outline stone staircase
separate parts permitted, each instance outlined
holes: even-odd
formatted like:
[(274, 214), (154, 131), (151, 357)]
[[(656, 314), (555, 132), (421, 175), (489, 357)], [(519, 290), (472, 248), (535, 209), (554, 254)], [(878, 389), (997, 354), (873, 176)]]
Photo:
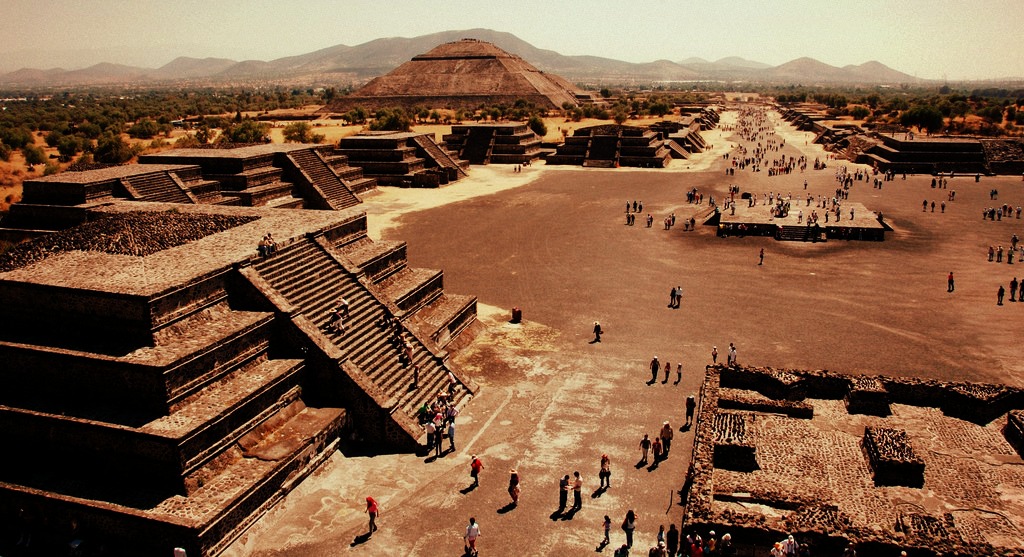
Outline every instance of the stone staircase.
[(477, 128), (471, 128), (463, 145), (463, 149), (460, 153), (460, 158), (468, 161), (472, 164), (478, 164), (480, 165), (489, 163), (489, 158), (495, 134), (493, 129)]
[(413, 141), (429, 155), (439, 166), (455, 171), (458, 178), (462, 178), (467, 176), (465, 170), (449, 153), (442, 149), (432, 140), (424, 135), (418, 135), (413, 137)]
[(142, 201), (191, 204), (193, 200), (172, 177), (168, 172), (159, 172), (155, 173), (135, 175), (121, 179), (140, 196), (138, 200)]
[[(421, 404), (434, 400), (438, 392), (447, 388), (449, 370), (441, 357), (435, 354), (410, 329), (400, 333), (401, 338), (412, 345), (412, 363), (420, 366), (419, 389), (412, 389), (412, 365), (403, 365), (399, 359), (402, 349), (391, 330), (380, 326), (381, 317), (396, 315), (401, 313), (379, 298), (380, 294), (360, 280), (357, 275), (347, 270), (333, 253), (333, 249), (307, 238), (286, 247), (273, 257), (257, 262), (252, 266), (263, 280), (295, 308), (295, 315), (303, 315), (317, 330), (318, 334), (337, 349), (341, 360), (356, 365), (375, 388), (377, 402), (385, 413), (401, 415), (394, 423), (404, 431), (408, 441), (416, 441), (421, 433), (415, 425), (415, 413)], [(344, 333), (325, 329), (331, 311), (343, 297), (349, 303), (349, 316)], [(460, 402), (472, 393), (469, 386), (461, 383), (454, 401)]]
[(800, 241), (804, 242), (814, 240), (814, 227), (784, 225), (779, 227), (776, 237), (777, 240), (784, 241)]
[(310, 149), (295, 151), (288, 154), (288, 158), (292, 161), (296, 168), (303, 172), (313, 184), (319, 188), (334, 209), (338, 210), (358, 205), (361, 201), (315, 150)]

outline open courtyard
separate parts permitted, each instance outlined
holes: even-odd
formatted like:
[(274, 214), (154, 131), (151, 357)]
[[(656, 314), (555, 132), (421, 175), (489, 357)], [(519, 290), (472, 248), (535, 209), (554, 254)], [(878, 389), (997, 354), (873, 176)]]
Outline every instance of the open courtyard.
[[(378, 455), (353, 442), (226, 551), (231, 556), (335, 555), (347, 551), (367, 555), (461, 555), (466, 522), (472, 515), (481, 525), (480, 551), (487, 555), (589, 554), (601, 547), (603, 515), (611, 516), (612, 534), (606, 555), (625, 541), (619, 526), (628, 508), (638, 515), (634, 555), (655, 544), (658, 526), (680, 523), (680, 496), (694, 432), (682, 429), (685, 397), (697, 394), (714, 345), (722, 362), (732, 341), (741, 364), (1024, 386), (1024, 364), (1020, 356), (1024, 303), (996, 304), (996, 291), (1021, 275), (1018, 264), (988, 262), (988, 246), (1009, 247), (1011, 235), (1024, 236), (1024, 219), (982, 220), (983, 209), (998, 205), (1024, 206), (1024, 185), (1019, 178), (955, 176), (944, 190), (931, 188), (932, 176), (899, 176), (875, 190), (869, 182), (855, 182), (848, 200), (883, 215), (892, 228), (884, 242), (838, 241), (819, 243), (779, 242), (767, 237), (718, 238), (714, 226), (701, 226), (709, 195), (721, 201), (733, 183), (743, 192), (832, 197), (836, 188), (835, 169), (848, 161), (830, 160), (809, 135), (775, 119), (778, 133), (786, 142), (779, 155), (825, 160), (828, 168), (775, 176), (743, 169), (727, 177), (725, 155), (740, 140), (721, 128), (702, 133), (712, 149), (662, 170), (607, 170), (530, 166), (517, 173), (507, 166), (472, 167), (469, 179), (439, 190), (381, 190), (364, 198), (373, 237), (408, 241), (411, 265), (444, 269), (446, 288), (479, 296), (477, 338), (451, 356), (454, 364), (475, 378), (483, 388), (457, 419), (456, 449), (437, 459), (412, 454)], [(658, 465), (641, 465), (638, 444), (645, 433), (655, 436), (666, 420), (675, 432), (671, 454)], [(576, 470), (583, 474), (583, 507), (576, 513), (557, 513), (559, 478)], [(369, 495), (381, 502), (380, 530), (367, 540), (364, 501)], [(637, 200), (655, 224), (626, 226), (625, 204)], [(611, 489), (598, 491), (597, 473), (602, 452), (612, 459)], [(511, 508), (506, 490), (510, 468), (523, 478), (520, 504)], [(474, 453), (485, 463), (479, 487), (470, 490), (469, 463)], [(652, 383), (649, 363), (654, 355), (673, 369)], [(685, 192), (694, 188), (706, 195), (703, 205), (686, 204)], [(682, 286), (681, 307), (669, 309), (669, 290)], [(512, 306), (523, 309), (524, 324), (508, 323)], [(595, 320), (606, 331), (600, 343), (592, 343)], [(669, 231), (660, 223), (673, 212), (679, 223)], [(697, 230), (683, 231), (682, 221), (694, 216)], [(954, 272), (956, 291), (947, 293), (947, 274)], [(922, 212), (922, 200), (947, 206)], [(721, 123), (735, 123), (736, 112), (725, 112)], [(676, 384), (676, 367), (682, 363), (682, 380)]]

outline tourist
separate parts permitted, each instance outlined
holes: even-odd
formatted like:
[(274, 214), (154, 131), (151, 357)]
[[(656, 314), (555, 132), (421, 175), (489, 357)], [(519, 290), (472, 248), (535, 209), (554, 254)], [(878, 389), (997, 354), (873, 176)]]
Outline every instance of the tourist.
[(471, 456), (471, 477), (473, 478), (473, 482), (472, 487), (479, 486), (479, 476), (481, 471), (484, 467), (481, 460), (475, 454)]
[(608, 515), (604, 515), (602, 525), (604, 533), (604, 537), (601, 545), (604, 546), (610, 543), (610, 536), (609, 538), (611, 524), (611, 520)]
[[(436, 435), (435, 433), (434, 443), (435, 457), (441, 457), (442, 455), (443, 431), (442, 427), (435, 423)], [(440, 422), (440, 420), (435, 420), (435, 422)], [(437, 414), (438, 418), (441, 414)]]
[(759, 254), (759, 262), (758, 266), (763, 265), (764, 255), (764, 248), (761, 248)]
[(795, 539), (793, 535), (789, 535), (787, 539), (782, 542), (782, 546), (784, 553), (787, 557), (795, 557), (798, 553), (800, 545)]
[(650, 384), (656, 383), (658, 371), (660, 370), (660, 363), (657, 356), (655, 355), (652, 360), (650, 364), (650, 368), (652, 373), (652, 377), (650, 381)]
[[(1018, 281), (1016, 277), (1014, 277), (1009, 284), (1010, 288), (1011, 302), (1016, 302), (1016, 294), (1018, 287)], [(1022, 301), (1024, 301), (1024, 295), (1022, 295)], [(1021, 293), (1024, 294), (1024, 292)]]
[(652, 442), (652, 446), (654, 461), (656, 464), (664, 459), (663, 446), (660, 438), (656, 436)]
[(670, 451), (672, 441), (674, 434), (672, 429), (668, 421), (664, 421), (663, 426), (659, 434), (664, 449), (665, 457), (667, 458)]
[(947, 292), (954, 292), (955, 285), (954, 284), (954, 278), (953, 273), (951, 270), (948, 275), (947, 282)]
[(372, 535), (378, 528), (376, 524), (376, 519), (380, 513), (378, 504), (373, 497), (368, 496), (366, 499), (366, 512), (369, 518), (368, 533), (368, 537)]
[(568, 492), (570, 488), (569, 481), (570, 476), (567, 473), (559, 482), (559, 502), (558, 511), (560, 512), (566, 508)]
[(610, 478), (611, 474), (610, 465), (610, 457), (606, 454), (602, 454), (600, 460), (600, 469), (599, 473), (600, 489), (605, 489), (610, 488)]
[(337, 309), (344, 319), (349, 319), (349, 304), (343, 296), (338, 303)]
[(449, 448), (450, 452), (455, 452), (455, 444), (454, 440), (455, 436), (455, 424), (454, 420), (449, 420), (447, 432), (449, 441)]
[(662, 383), (662, 384), (666, 384), (668, 381), (669, 376), (671, 369), (671, 363), (667, 361), (666, 361), (664, 369), (664, 377)]
[(670, 304), (667, 306), (670, 308), (674, 308), (678, 307), (677, 304), (677, 292), (675, 287), (673, 287), (670, 292)]
[(582, 491), (582, 479), (579, 471), (574, 471), (574, 478), (572, 486), (574, 501), (572, 509), (574, 510), (578, 510), (582, 508), (582, 499), (581, 495)]
[(464, 538), (466, 542), (465, 550), (467, 555), (477, 556), (478, 552), (476, 548), (476, 541), (481, 534), (479, 524), (476, 522), (474, 517), (470, 517)]
[(997, 305), (1003, 305), (1003, 300), (1005, 292), (1004, 286), (1000, 285), (998, 290), (997, 293)]
[(631, 548), (633, 544), (633, 534), (636, 527), (636, 522), (637, 518), (635, 513), (632, 509), (628, 509), (621, 527), (625, 533), (627, 542), (625, 547)]
[(593, 330), (595, 337), (593, 342), (601, 342), (601, 336), (603, 331), (599, 322), (595, 320)]
[(682, 377), (682, 363), (678, 363), (676, 373), (677, 371), (677, 377), (674, 383), (674, 385), (678, 385), (681, 381)]
[(508, 491), (512, 501), (512, 506), (517, 506), (520, 493), (521, 493), (520, 480), (517, 470), (513, 468), (510, 472)]
[(267, 256), (272, 255), (276, 253), (277, 245), (276, 241), (273, 239), (272, 234), (268, 232), (265, 237), (267, 244)]
[(676, 287), (676, 303), (675, 307), (678, 308), (680, 307), (682, 295), (683, 295), (683, 291), (681, 285), (680, 285)]
[(426, 446), (427, 454), (429, 457), (429, 452), (434, 445), (434, 437), (437, 433), (437, 429), (433, 421), (428, 421), (424, 426), (427, 437), (426, 442)]
[(721, 537), (721, 543), (718, 548), (720, 555), (729, 556), (736, 555), (736, 549), (733, 544), (731, 540), (731, 534), (727, 533)]
[(670, 524), (668, 532), (666, 534), (666, 547), (668, 554), (673, 557), (677, 556), (677, 551), (679, 547), (679, 531), (674, 523)]
[(731, 341), (728, 356), (728, 364), (730, 367), (737, 366), (737, 351), (735, 346)]
[(685, 426), (689, 426), (693, 424), (693, 419), (696, 406), (695, 395), (689, 395), (686, 400), (685, 405), (686, 411), (685, 420)]
[(641, 463), (646, 464), (648, 461), (650, 451), (652, 447), (652, 443), (650, 439), (648, 434), (644, 434), (643, 438), (639, 444), (639, 448), (642, 453)]
[(717, 354), (718, 356), (717, 346), (713, 346), (711, 353), (713, 364), (717, 364)]

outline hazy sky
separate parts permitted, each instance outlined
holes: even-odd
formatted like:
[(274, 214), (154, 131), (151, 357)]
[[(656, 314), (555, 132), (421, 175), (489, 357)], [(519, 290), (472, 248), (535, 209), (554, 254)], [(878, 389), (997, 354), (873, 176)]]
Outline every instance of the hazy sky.
[(895, 69), (923, 78), (951, 80), (1024, 77), (1024, 0), (750, 0), (536, 1), (530, 0), (480, 1), (370, 0), (159, 0), (3, 0), (0, 22), (0, 71), (7, 72), (23, 67), (75, 69), (103, 61), (157, 68), (178, 56), (268, 60), (341, 44), (356, 45), (381, 37), (411, 37), (448, 30), (487, 28), (514, 34), (537, 47), (569, 55), (593, 55), (635, 62), (663, 59), (678, 61), (694, 56), (712, 60), (732, 55), (775, 65), (806, 55), (836, 66), (876, 60)]

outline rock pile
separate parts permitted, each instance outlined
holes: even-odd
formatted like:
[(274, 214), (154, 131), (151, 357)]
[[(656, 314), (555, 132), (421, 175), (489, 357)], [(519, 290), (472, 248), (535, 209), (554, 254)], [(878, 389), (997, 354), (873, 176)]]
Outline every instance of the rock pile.
[(133, 212), (113, 214), (69, 229), (44, 236), (17, 246), (0, 255), (0, 272), (7, 272), (40, 261), (52, 255), (70, 251), (98, 251), (118, 255), (143, 256), (200, 239), (255, 220), (260, 217), (180, 213), (172, 210), (164, 212)]

